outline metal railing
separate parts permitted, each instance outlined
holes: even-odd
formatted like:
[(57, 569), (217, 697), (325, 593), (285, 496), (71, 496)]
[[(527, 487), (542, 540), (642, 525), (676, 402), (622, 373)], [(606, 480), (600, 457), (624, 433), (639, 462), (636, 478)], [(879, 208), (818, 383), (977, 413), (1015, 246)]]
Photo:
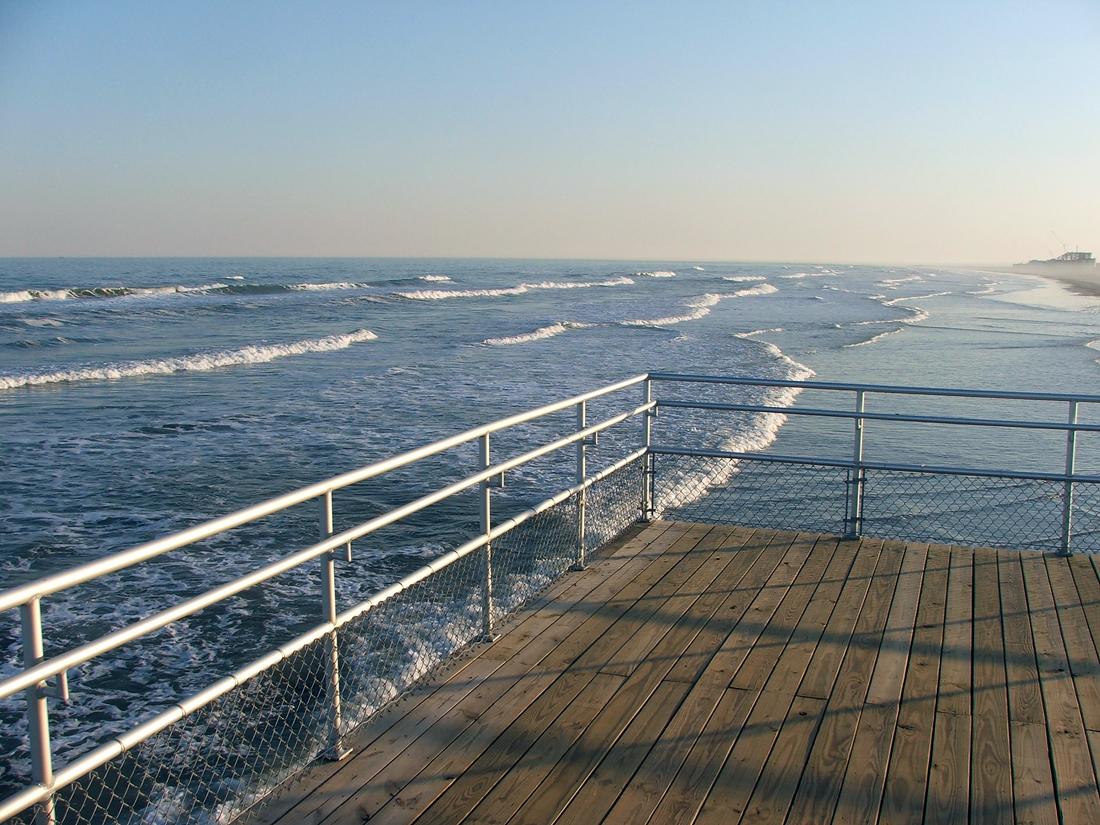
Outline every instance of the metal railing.
[[(347, 754), (341, 738), (347, 727), (341, 715), (340, 629), (475, 552), (481, 550), (481, 635), (489, 639), (494, 634), (493, 544), (533, 518), (572, 497), (578, 498), (574, 565), (583, 567), (587, 552), (584, 527), (587, 490), (600, 481), (645, 458), (648, 444), (645, 440), (624, 457), (597, 472), (588, 472), (587, 453), (602, 433), (641, 415), (647, 420), (654, 407), (646, 375), (639, 375), (583, 394), (502, 419), (300, 489), (182, 531), (0, 593), (0, 612), (19, 608), (23, 646), (23, 671), (0, 682), (0, 699), (25, 692), (33, 784), (0, 803), (0, 821), (36, 806), (33, 819), (41, 824), (59, 821), (53, 798), (62, 789), (309, 646), (323, 644), (328, 736), (322, 755), (337, 760)], [(48, 700), (70, 701), (67, 671), (317, 559), (321, 559), (320, 623), (305, 633), (60, 768), (53, 766)], [(50, 595), (124, 569), (313, 499), (319, 504), (319, 542), (127, 626), (46, 658), (42, 600)], [(352, 543), (434, 504), (476, 487), (479, 491), (479, 534), (361, 602), (341, 611), (336, 600), (336, 560), (338, 551), (350, 562)], [(469, 476), (336, 534), (333, 527), (333, 492), (387, 473), (475, 440), (479, 446), (478, 470)], [(508, 472), (574, 444), (576, 449), (576, 483), (500, 523), (492, 522), (491, 497)], [(576, 430), (494, 465), (490, 451), (491, 435), (573, 407), (576, 412)], [(644, 386), (644, 402), (592, 425), (587, 422), (587, 403), (640, 385)], [(636, 490), (634, 514), (642, 512), (641, 490)]]
[[(729, 469), (738, 461), (845, 470), (842, 533), (850, 538), (862, 535), (868, 518), (865, 512), (868, 473), (952, 477), (987, 478), (992, 482), (1029, 481), (1050, 483), (1060, 487), (1060, 520), (1057, 549), (1068, 554), (1073, 546), (1075, 506), (1078, 485), (1086, 485), (1093, 494), (1100, 489), (1100, 475), (1077, 473), (1079, 433), (1100, 433), (1100, 424), (1079, 421), (1082, 404), (1100, 404), (1100, 395), (1003, 391), (767, 379), (662, 373), (650, 373), (650, 380), (672, 384), (772, 388), (821, 391), (852, 396), (849, 409), (713, 401), (704, 399), (658, 399), (658, 408), (730, 413), (742, 413), (850, 420), (853, 426), (850, 458), (816, 455), (791, 455), (668, 445), (652, 446), (651, 456), (673, 456), (725, 460)], [(865, 432), (868, 421), (890, 425), (913, 424), (979, 428), (1065, 432), (1066, 438), (1061, 460), (1063, 472), (1041, 472), (1022, 467), (996, 468), (867, 460), (865, 453)], [(1052, 402), (1065, 405), (1066, 421), (981, 417), (902, 412), (868, 412), (867, 399), (876, 395), (999, 401)], [(983, 535), (972, 541), (963, 536), (953, 536), (956, 543), (998, 543)]]
[[(1061, 550), (1068, 553), (1074, 536), (1075, 492), (1080, 484), (1097, 491), (1100, 476), (1077, 473), (1078, 433), (1100, 432), (1100, 425), (1079, 421), (1080, 405), (1100, 403), (1100, 396), (925, 388), (655, 373), (637, 376), (480, 427), (300, 489), (182, 531), (0, 593), (0, 612), (19, 608), (23, 643), (23, 670), (0, 682), (0, 699), (24, 692), (33, 782), (0, 804), (0, 821), (29, 810), (37, 823), (110, 821), (119, 802), (92, 801), (96, 814), (81, 813), (76, 802), (66, 802), (68, 814), (58, 812), (59, 793), (79, 782), (105, 782), (97, 773), (223, 702), (309, 654), (317, 673), (286, 688), (278, 701), (293, 702), (300, 693), (317, 698), (319, 734), (296, 749), (280, 770), (262, 778), (263, 783), (280, 781), (314, 757), (344, 758), (346, 732), (430, 671), (436, 660), (429, 655), (368, 704), (356, 698), (369, 680), (356, 672), (357, 659), (377, 654), (364, 641), (363, 623), (374, 617), (387, 626), (422, 615), (434, 595), (407, 596), (446, 576), (463, 579), (463, 599), (455, 610), (469, 612), (468, 631), (453, 631), (449, 653), (478, 638), (492, 638), (499, 615), (517, 607), (548, 580), (544, 575), (517, 596), (504, 598), (497, 590), (499, 576), (512, 574), (516, 559), (493, 552), (524, 526), (544, 529), (536, 520), (568, 504), (565, 565), (546, 567), (554, 575), (586, 564), (594, 517), (608, 522), (597, 539), (607, 540), (629, 520), (682, 512), (686, 498), (721, 500), (732, 479), (744, 478), (746, 466), (817, 468), (826, 484), (843, 484), (843, 495), (835, 498), (844, 535), (859, 536), (867, 523), (868, 473), (1020, 480), (1059, 486)], [(60, 767), (53, 766), (49, 700), (69, 701), (67, 671), (315, 560), (320, 560), (320, 624)], [(318, 502), (320, 540), (226, 583), (47, 659), (42, 599), (309, 501)], [(1065, 431), (1064, 473), (868, 461), (863, 447), (868, 422)], [(350, 561), (353, 543), (435, 504), (476, 488), (479, 532), (469, 540), (358, 603), (341, 610), (337, 602), (337, 555)], [(851, 457), (796, 456), (692, 444), (653, 444), (654, 420), (661, 409), (708, 415), (798, 416), (852, 421)], [(476, 472), (338, 533), (334, 530), (332, 493), (475, 441), (479, 445)], [(867, 398), (880, 395), (1055, 402), (1067, 405), (1066, 422), (868, 411)], [(493, 524), (493, 491), (501, 487), (506, 473), (571, 446), (575, 448), (574, 483), (499, 523)], [(721, 400), (700, 391), (689, 397), (654, 399), (654, 386), (811, 390), (852, 395), (849, 409), (789, 406), (767, 399)], [(491, 451), (493, 434), (572, 408), (576, 421), (569, 433), (494, 464)], [(589, 452), (602, 434), (641, 416), (640, 434), (630, 437), (627, 454), (596, 472), (589, 472)], [(589, 402), (634, 388), (642, 389), (640, 403), (594, 424), (588, 423)], [(240, 790), (228, 820), (266, 793), (262, 788)], [(707, 462), (706, 471), (689, 477), (662, 463), (669, 460)], [(613, 491), (616, 505), (599, 488), (632, 468), (641, 472)], [(741, 498), (721, 514), (727, 521), (753, 521)], [(609, 520), (603, 511), (615, 507), (619, 515)], [(688, 493), (671, 493), (674, 480)], [(401, 645), (393, 645), (391, 656), (401, 656)], [(663, 420), (657, 430), (671, 438)], [(293, 724), (282, 717), (272, 724)]]

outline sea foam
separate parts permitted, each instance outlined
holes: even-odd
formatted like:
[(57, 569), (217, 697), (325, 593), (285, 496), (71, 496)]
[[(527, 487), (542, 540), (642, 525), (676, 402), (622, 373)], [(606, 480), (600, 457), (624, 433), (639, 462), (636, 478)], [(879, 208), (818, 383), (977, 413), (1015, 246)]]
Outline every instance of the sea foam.
[(327, 352), (344, 349), (354, 344), (377, 339), (371, 330), (361, 329), (350, 333), (275, 345), (254, 345), (235, 350), (226, 350), (195, 354), (181, 357), (118, 363), (20, 375), (0, 375), (0, 389), (12, 389), (29, 386), (80, 381), (108, 380), (149, 375), (168, 375), (180, 372), (202, 372), (230, 366), (263, 363), (282, 358), (306, 354)]
[(632, 278), (623, 276), (599, 281), (555, 282), (551, 281), (533, 283), (522, 283), (513, 287), (454, 290), (419, 290), (396, 292), (394, 296), (415, 300), (440, 300), (460, 298), (513, 296), (524, 294), (533, 290), (558, 290), (629, 285), (635, 284)]
[(733, 298), (761, 296), (778, 292), (777, 288), (769, 284), (762, 284), (758, 286), (740, 290), (730, 293), (710, 293), (687, 300), (683, 304), (689, 311), (682, 314), (653, 319), (633, 319), (619, 322), (623, 325), (628, 326), (662, 327), (703, 318), (711, 312), (712, 308), (723, 300)]
[(571, 330), (591, 328), (598, 325), (568, 321), (566, 322), (559, 322), (539, 328), (527, 333), (486, 339), (482, 343), (486, 345), (501, 346), (528, 343), (553, 337)]

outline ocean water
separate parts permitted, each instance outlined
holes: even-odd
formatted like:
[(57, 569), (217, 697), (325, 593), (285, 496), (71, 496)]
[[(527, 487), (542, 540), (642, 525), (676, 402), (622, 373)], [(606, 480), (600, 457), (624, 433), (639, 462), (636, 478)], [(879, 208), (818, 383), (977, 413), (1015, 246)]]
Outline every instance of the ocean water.
[[(240, 259), (0, 259), (0, 535), (0, 588), (8, 587), (194, 524), (304, 484), (486, 421), (649, 370), (1004, 389), (1100, 392), (1100, 302), (1029, 276), (911, 267), (690, 262), (244, 258)], [(57, 710), (58, 751), (74, 755), (159, 707), (315, 623), (318, 610), (315, 575), (288, 577), (173, 628), (147, 643), (105, 656), (73, 674), (75, 705)], [(101, 634), (316, 540), (316, 512), (307, 507), (45, 600), (48, 653)], [(1064, 434), (904, 431), (867, 425), (867, 459), (1061, 471)], [(340, 605), (347, 606), (475, 533), (477, 513), (472, 496), (462, 496), (356, 546), (356, 564), (340, 567)], [(851, 422), (720, 415), (656, 421), (657, 443), (849, 457)], [(464, 448), (335, 498), (337, 530), (473, 471), (477, 455)], [(497, 512), (505, 515), (567, 485), (572, 452), (511, 474)], [(0, 703), (0, 795), (27, 775), (21, 703)], [(1064, 406), (936, 402), (923, 410), (1063, 420)], [(496, 440), (499, 457), (573, 425), (569, 414)], [(836, 402), (811, 392), (737, 390), (734, 397), (786, 405)], [(0, 616), (1, 673), (13, 673), (20, 653), (17, 621)], [(609, 437), (589, 459), (594, 469), (635, 447), (636, 431)], [(1079, 442), (1080, 470), (1100, 472), (1099, 439), (1088, 433)], [(591, 405), (590, 422), (641, 400), (633, 390), (623, 399)], [(905, 398), (875, 409), (916, 409)]]

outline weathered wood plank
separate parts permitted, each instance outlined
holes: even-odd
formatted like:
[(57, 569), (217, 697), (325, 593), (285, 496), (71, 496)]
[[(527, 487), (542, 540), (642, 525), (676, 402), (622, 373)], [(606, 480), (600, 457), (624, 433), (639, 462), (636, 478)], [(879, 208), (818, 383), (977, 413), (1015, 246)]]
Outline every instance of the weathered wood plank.
[(1050, 753), (1046, 725), (1012, 721), (1011, 726), (1014, 809), (1016, 821), (1030, 825), (1056, 825), (1059, 821), (1058, 810), (1050, 768)]
[(872, 582), (858, 617), (834, 685), (830, 689), (824, 718), (817, 733), (798, 792), (790, 813), (791, 820), (801, 822), (825, 822), (832, 818), (842, 787), (852, 746), (904, 559), (905, 546), (898, 542), (884, 542)]
[[(1085, 607), (1067, 558), (1047, 555), (1046, 560), (1047, 571), (1066, 649), (1073, 683), (1076, 690), (1085, 728), (1091, 730), (1100, 730), (1100, 659), (1090, 630)], [(1100, 606), (1092, 603), (1089, 608), (1095, 610)]]
[(949, 823), (966, 822), (968, 818), (971, 720), (968, 714), (943, 713), (937, 711), (935, 715), (933, 748), (924, 821), (931, 823)]
[(1046, 720), (1043, 706), (1028, 604), (1024, 584), (1019, 552), (1000, 550), (998, 554), (1002, 611), (1010, 720), (1026, 724), (1045, 724)]
[(694, 822), (696, 815), (706, 800), (714, 781), (739, 734), (758, 694), (734, 688), (724, 689), (722, 698), (658, 806), (647, 821), (656, 825), (687, 825)]
[(953, 548), (951, 552), (951, 568), (949, 576), (937, 712), (970, 716), (971, 710), (972, 661), (973, 555), (969, 549)]
[(1054, 771), (1055, 791), (1062, 819), (1066, 822), (1100, 822), (1100, 796), (1097, 791), (1096, 777), (1065, 647), (1044, 559), (1041, 554), (1020, 554), (1028, 597), (1031, 623), (1048, 727)]
[(974, 553), (973, 684), (972, 718), (970, 820), (972, 825), (1007, 822), (1013, 815), (1013, 788), (1004, 643), (997, 554), (995, 550), (975, 549)]

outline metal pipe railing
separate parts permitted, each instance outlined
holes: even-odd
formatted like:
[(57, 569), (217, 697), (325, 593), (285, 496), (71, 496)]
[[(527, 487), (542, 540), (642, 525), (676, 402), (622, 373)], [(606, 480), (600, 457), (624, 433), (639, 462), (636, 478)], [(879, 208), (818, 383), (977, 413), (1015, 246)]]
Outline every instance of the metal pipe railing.
[(580, 401), (592, 400), (644, 382), (646, 375), (638, 375), (583, 394), (491, 422), (401, 454), (267, 500), (227, 515), (152, 541), (0, 593), (0, 612), (17, 607), (35, 596), (43, 596), (83, 583), (243, 525), (336, 490), (379, 476), (476, 439), (485, 434), (513, 427), (573, 406)]
[[(790, 456), (686, 447), (651, 447), (651, 455), (676, 455), (764, 461), (838, 467), (848, 470), (844, 517), (845, 533), (850, 537), (860, 536), (863, 520), (863, 497), (867, 470), (923, 473), (1053, 481), (1063, 482), (1060, 548), (1064, 554), (1071, 551), (1073, 531), (1074, 483), (1100, 481), (1100, 476), (1076, 474), (1077, 434), (1085, 432), (1100, 432), (1100, 424), (1080, 422), (1078, 414), (1079, 405), (1085, 403), (1100, 404), (1100, 395), (1006, 391), (770, 379), (736, 376), (714, 376), (672, 373), (650, 373), (646, 383), (659, 382), (766, 387), (854, 393), (855, 410), (827, 408), (717, 402), (700, 399), (660, 399), (658, 407), (699, 410), (849, 419), (853, 421), (852, 459), (848, 460), (813, 456)], [(1022, 470), (922, 465), (865, 461), (863, 444), (865, 425), (867, 421), (1052, 431), (1067, 433), (1063, 474)], [(971, 399), (1066, 403), (1069, 412), (1066, 422), (866, 411), (866, 397), (872, 394)]]
[[(343, 744), (338, 627), (411, 585), (411, 579), (399, 582), (342, 614), (337, 611), (335, 580), (335, 550), (343, 546), (349, 559), (353, 541), (472, 487), (480, 487), (481, 535), (413, 575), (426, 577), (477, 549), (484, 547), (483, 628), (486, 639), (493, 634), (492, 541), (546, 508), (572, 495), (584, 496), (586, 489), (612, 470), (645, 457), (644, 447), (602, 472), (588, 476), (586, 462), (581, 461), (574, 486), (494, 528), (491, 521), (490, 491), (503, 483), (504, 473), (575, 443), (579, 454), (596, 441), (599, 433), (654, 409), (651, 401), (588, 426), (585, 412), (587, 402), (643, 382), (646, 376), (637, 376), (573, 397), (492, 422), (398, 456), (375, 463), (180, 532), (1, 593), (0, 610), (20, 606), (24, 638), (24, 671), (0, 681), (0, 698), (26, 690), (34, 786), (0, 803), (0, 819), (41, 802), (37, 820), (54, 823), (53, 795), (62, 787), (241, 683), (242, 671), (197, 694), (203, 700), (183, 703), (159, 716), (160, 723), (142, 725), (140, 739), (127, 734), (54, 772), (49, 730), (46, 680), (59, 675), (59, 690), (64, 690), (66, 671), (317, 558), (321, 560), (321, 624), (306, 636), (325, 644), (328, 744), (323, 756), (339, 760), (348, 754)], [(319, 542), (125, 627), (45, 660), (41, 611), (41, 598), (122, 569), (311, 499), (319, 501)], [(405, 466), (478, 438), (480, 458), (477, 473), (334, 535), (332, 503), (333, 491)], [(490, 434), (572, 407), (579, 409), (576, 431), (493, 465), (489, 453)], [(254, 662), (256, 674), (288, 655), (279, 649)]]

